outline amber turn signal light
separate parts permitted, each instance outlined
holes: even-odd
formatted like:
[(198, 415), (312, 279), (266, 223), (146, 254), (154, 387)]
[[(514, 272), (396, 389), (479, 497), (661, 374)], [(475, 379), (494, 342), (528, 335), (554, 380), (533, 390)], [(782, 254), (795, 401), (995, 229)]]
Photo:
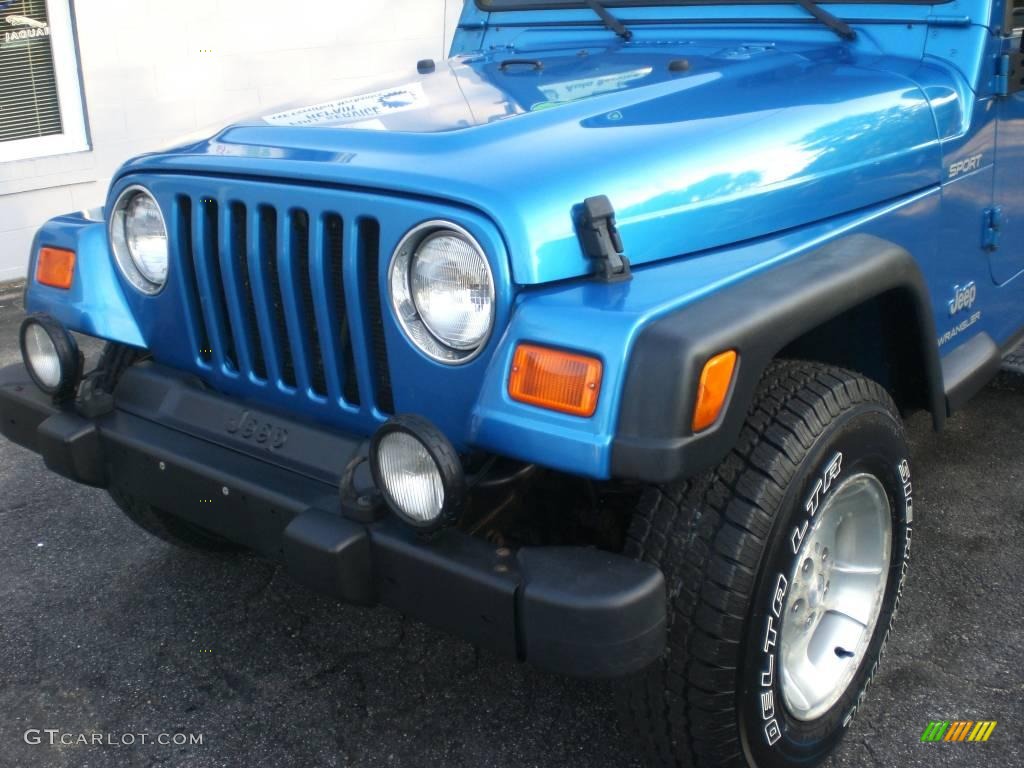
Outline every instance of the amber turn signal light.
[(42, 247), (39, 252), (37, 261), (36, 278), (37, 282), (43, 285), (68, 290), (72, 285), (76, 255), (74, 251), (47, 247)]
[(729, 393), (738, 357), (734, 349), (717, 355), (709, 360), (702, 371), (692, 424), (693, 433), (698, 433), (710, 427), (718, 420)]
[(570, 415), (589, 417), (595, 413), (600, 392), (603, 367), (601, 361), (595, 358), (530, 344), (520, 344), (515, 351), (508, 387), (510, 397), (514, 400)]

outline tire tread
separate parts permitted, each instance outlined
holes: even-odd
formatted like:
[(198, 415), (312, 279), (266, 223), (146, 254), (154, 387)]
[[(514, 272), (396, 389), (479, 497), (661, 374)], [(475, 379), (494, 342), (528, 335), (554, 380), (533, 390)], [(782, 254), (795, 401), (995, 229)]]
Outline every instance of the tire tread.
[(674, 768), (716, 768), (747, 765), (740, 742), (736, 708), (740, 648), (759, 563), (785, 490), (803, 458), (832, 421), (865, 402), (880, 404), (899, 418), (894, 403), (885, 388), (857, 373), (816, 363), (784, 360), (774, 362), (765, 373), (738, 442), (713, 472), (646, 490), (627, 534), (626, 554), (658, 565), (664, 572), (669, 591), (669, 640), (663, 661), (625, 684), (619, 705), (647, 751), (648, 764)]

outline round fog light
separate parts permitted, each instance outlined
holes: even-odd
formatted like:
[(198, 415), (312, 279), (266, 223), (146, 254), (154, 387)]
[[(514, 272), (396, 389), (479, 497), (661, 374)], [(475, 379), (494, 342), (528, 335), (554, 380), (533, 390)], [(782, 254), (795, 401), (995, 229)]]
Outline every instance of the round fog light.
[(20, 343), (23, 360), (32, 379), (39, 388), (59, 403), (74, 396), (81, 378), (83, 362), (81, 354), (73, 337), (59, 322), (46, 315), (31, 315), (23, 321), (20, 333)]
[(458, 456), (451, 444), (437, 428), (420, 416), (396, 416), (384, 424), (374, 436), (370, 451), (370, 463), (375, 483), (393, 512), (411, 526), (424, 530), (435, 530), (455, 522), (460, 514), (463, 502), (465, 482)]

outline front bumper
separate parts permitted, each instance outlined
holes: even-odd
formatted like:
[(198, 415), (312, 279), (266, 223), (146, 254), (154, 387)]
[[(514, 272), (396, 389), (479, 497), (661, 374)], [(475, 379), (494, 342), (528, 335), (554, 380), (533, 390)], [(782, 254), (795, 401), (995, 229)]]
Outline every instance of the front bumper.
[(662, 573), (652, 566), (599, 550), (569, 547), (527, 547), (511, 553), (451, 528), (427, 540), (392, 518), (366, 525), (346, 518), (339, 512), (339, 473), (365, 441), (251, 408), (205, 389), (198, 380), (157, 365), (145, 364), (128, 369), (117, 388), (114, 411), (93, 421), (54, 404), (33, 385), (23, 365), (0, 369), (0, 433), (41, 455), (49, 469), (78, 482), (98, 487), (117, 487), (136, 498), (284, 563), (286, 570), (302, 583), (353, 604), (383, 603), (476, 644), (559, 673), (590, 677), (615, 677), (639, 671), (661, 655), (665, 642), (666, 595)]

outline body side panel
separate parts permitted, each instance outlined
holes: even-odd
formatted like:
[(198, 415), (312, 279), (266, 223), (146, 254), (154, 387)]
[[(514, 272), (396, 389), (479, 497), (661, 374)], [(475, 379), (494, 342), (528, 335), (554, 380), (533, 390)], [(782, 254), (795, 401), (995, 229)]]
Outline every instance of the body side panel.
[[(612, 476), (612, 438), (622, 430), (620, 418), (628, 393), (625, 381), (634, 374), (632, 359), (638, 337), (659, 320), (690, 307), (714, 307), (718, 295), (761, 275), (770, 275), (784, 265), (850, 235), (869, 234), (891, 243), (912, 244), (920, 253), (933, 253), (935, 225), (942, 207), (938, 188), (882, 206), (771, 238), (635, 270), (632, 282), (612, 285), (573, 283), (538, 289), (521, 298), (492, 363), (474, 413), (472, 440), (479, 447), (591, 477)], [(564, 416), (510, 400), (506, 385), (514, 347), (521, 341), (537, 342), (599, 356), (605, 363), (605, 376), (596, 414), (590, 420)], [(685, 386), (667, 373), (645, 369), (638, 375), (658, 377), (658, 384), (667, 394)], [(924, 328), (929, 328), (937, 307), (945, 306), (941, 299), (930, 295), (922, 283), (921, 303), (930, 310)], [(834, 279), (856, 281), (863, 266), (853, 259), (846, 270)], [(665, 348), (665, 371), (675, 371), (674, 349)], [(765, 348), (781, 349), (791, 338), (765, 339)]]

